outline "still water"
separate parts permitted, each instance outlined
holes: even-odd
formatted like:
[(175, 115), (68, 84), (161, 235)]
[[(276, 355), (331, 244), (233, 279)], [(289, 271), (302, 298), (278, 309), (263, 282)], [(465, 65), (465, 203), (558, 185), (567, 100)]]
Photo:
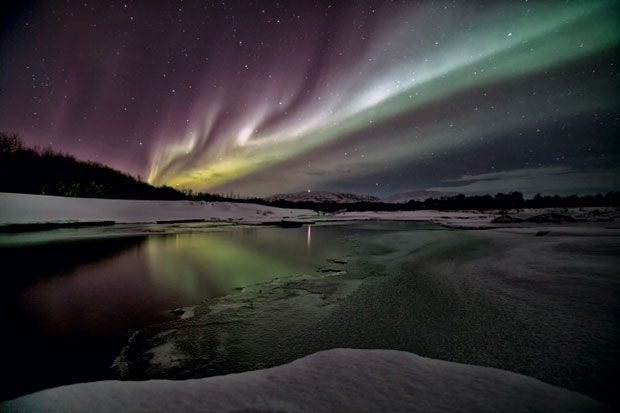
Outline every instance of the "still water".
[(246, 286), (277, 277), (299, 274), (313, 274), (327, 259), (346, 256), (347, 245), (342, 238), (356, 230), (348, 225), (305, 226), (300, 228), (238, 227), (203, 229), (188, 225), (174, 228), (175, 233), (146, 235), (137, 228), (129, 235), (118, 228), (98, 230), (74, 230), (60, 234), (59, 239), (53, 240), (54, 231), (22, 236), (3, 235), (0, 241), (0, 257), (3, 263), (5, 286), (2, 295), (2, 319), (6, 334), (2, 344), (2, 352), (9, 360), (3, 372), (3, 381), (11, 383), (2, 390), (3, 399), (47, 387), (74, 382), (111, 378), (108, 368), (133, 330), (172, 318), (171, 309), (195, 305), (205, 299), (230, 294)]
[[(277, 277), (314, 272), (319, 264), (340, 249), (336, 238), (329, 236), (338, 227), (306, 227), (296, 229), (266, 228), (233, 228), (217, 231), (151, 235), (109, 257), (76, 266), (33, 281), (24, 287), (21, 293), (20, 310), (30, 313), (48, 328), (56, 330), (103, 332), (118, 330), (119, 326), (131, 328), (159, 320), (168, 310), (195, 304), (205, 299), (229, 294), (242, 287)], [(70, 260), (73, 254), (70, 249), (65, 255)], [(312, 234), (316, 238), (312, 244)]]

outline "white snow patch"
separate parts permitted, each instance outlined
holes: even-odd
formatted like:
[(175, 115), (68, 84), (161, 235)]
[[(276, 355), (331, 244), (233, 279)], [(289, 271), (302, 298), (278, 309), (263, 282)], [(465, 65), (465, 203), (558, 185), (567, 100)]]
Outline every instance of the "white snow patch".
[(329, 411), (501, 412), (545, 411), (578, 412), (612, 411), (611, 409), (585, 396), (547, 384), (529, 377), (501, 370), (430, 359), (404, 352), (389, 350), (369, 350), (335, 349), (314, 354), (280, 367), (223, 376), (181, 381), (155, 380), (140, 382), (107, 381), (72, 385), (42, 391), (0, 404), (2, 411), (95, 412), (126, 411), (152, 412), (167, 411), (297, 411), (306, 412)]
[(152, 358), (150, 361), (151, 364), (159, 365), (165, 368), (170, 368), (179, 365), (179, 360), (176, 354), (174, 343), (168, 342), (156, 347), (155, 347), (145, 353), (147, 354), (152, 354)]
[(114, 221), (118, 223), (142, 223), (162, 221), (203, 219), (209, 221), (241, 220), (245, 223), (279, 221), (300, 215), (313, 216), (315, 212), (308, 210), (292, 210), (247, 203), (178, 201), (121, 200), (111, 199), (77, 198), (9, 193), (0, 193), (0, 223), (8, 224), (19, 223), (34, 223), (76, 221)]
[(195, 314), (195, 310), (197, 306), (192, 306), (190, 307), (184, 307), (183, 310), (184, 310), (183, 315), (182, 313), (180, 317), (181, 319), (185, 319), (192, 318)]

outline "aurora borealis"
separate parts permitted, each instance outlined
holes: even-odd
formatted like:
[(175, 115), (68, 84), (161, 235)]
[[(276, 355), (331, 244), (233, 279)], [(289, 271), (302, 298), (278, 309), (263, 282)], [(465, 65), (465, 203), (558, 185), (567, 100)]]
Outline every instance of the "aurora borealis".
[(480, 1), (476, 2), (432, 1), (217, 1), (82, 1), (76, 2), (23, 2), (3, 13), (3, 31), (0, 40), (0, 130), (19, 132), (28, 144), (49, 146), (144, 177), (149, 182), (194, 190), (264, 196), (279, 192), (321, 189), (385, 195), (399, 191), (429, 189), (476, 193), (519, 190), (525, 193), (593, 193), (619, 189), (620, 75), (618, 48), (620, 41), (620, 3), (613, 1)]

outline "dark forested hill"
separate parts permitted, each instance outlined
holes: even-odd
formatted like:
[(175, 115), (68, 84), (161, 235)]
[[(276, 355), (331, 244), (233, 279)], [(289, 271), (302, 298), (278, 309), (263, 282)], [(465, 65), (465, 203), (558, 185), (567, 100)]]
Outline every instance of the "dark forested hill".
[(80, 161), (69, 155), (47, 149), (38, 149), (28, 148), (23, 145), (18, 135), (0, 132), (0, 192), (9, 192), (77, 197), (109, 198), (128, 199), (186, 199), (185, 194), (170, 187), (155, 187), (139, 180), (130, 175), (97, 163)]

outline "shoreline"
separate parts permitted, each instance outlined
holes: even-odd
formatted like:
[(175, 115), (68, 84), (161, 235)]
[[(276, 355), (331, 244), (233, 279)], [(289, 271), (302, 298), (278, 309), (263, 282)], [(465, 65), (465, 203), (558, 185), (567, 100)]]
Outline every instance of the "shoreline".
[[(620, 239), (617, 208), (584, 208), (560, 211), (587, 221), (571, 223), (491, 223), (499, 214), (474, 212), (418, 211), (399, 213), (342, 213), (329, 216), (290, 215), (291, 210), (269, 213), (270, 225), (277, 225), (279, 219), (299, 220), (304, 225), (382, 225), (396, 222), (436, 224), (442, 230), (432, 230), (422, 239), (414, 239), (411, 231), (397, 228), (378, 235), (347, 237), (352, 254), (332, 257), (324, 273), (286, 277), (248, 286), (237, 294), (211, 299), (194, 306), (192, 315), (179, 313), (180, 319), (140, 329), (114, 364), (126, 379), (185, 379), (274, 367), (332, 347), (379, 348), (406, 351), (435, 359), (498, 368), (534, 377), (548, 383), (588, 395), (618, 408), (620, 404), (611, 387), (619, 381), (620, 362), (612, 349), (620, 347), (619, 326), (613, 315), (620, 313), (618, 276)], [(226, 219), (207, 222), (185, 217), (182, 222), (130, 223), (99, 228), (6, 234), (9, 238), (27, 243), (78, 239), (77, 235), (95, 239), (111, 236), (133, 236), (218, 230), (263, 224), (262, 215), (251, 209), (242, 212), (261, 216), (258, 221)], [(508, 211), (520, 218), (544, 214), (550, 210)], [(611, 216), (611, 220), (599, 221), (600, 210)], [(1, 219), (7, 211), (0, 210)]]
[[(613, 294), (619, 292), (614, 279), (620, 264), (614, 253), (620, 242), (620, 231), (571, 224), (554, 227), (546, 237), (535, 236), (537, 228), (503, 228), (484, 231), (436, 231), (437, 239), (404, 242), (402, 230), (365, 244), (360, 238), (348, 240), (358, 252), (355, 257), (346, 257), (345, 272), (316, 277), (305, 276), (289, 277), (248, 287), (239, 294), (212, 299), (195, 307), (194, 316), (148, 327), (136, 333), (115, 364), (122, 377), (129, 380), (166, 378), (183, 379), (239, 372), (280, 365), (315, 352), (337, 347), (380, 348), (408, 351), (426, 357), (503, 369), (527, 375), (617, 405), (612, 387), (620, 378), (615, 372), (620, 363), (612, 350), (620, 339), (614, 332), (618, 325), (612, 315), (620, 310), (620, 306)], [(602, 278), (596, 287), (586, 275), (593, 267)], [(567, 261), (579, 264), (571, 271), (562, 268)], [(276, 352), (269, 346), (257, 344), (257, 340), (276, 345)], [(600, 265), (592, 267), (592, 253)], [(558, 291), (568, 296), (556, 297)]]

